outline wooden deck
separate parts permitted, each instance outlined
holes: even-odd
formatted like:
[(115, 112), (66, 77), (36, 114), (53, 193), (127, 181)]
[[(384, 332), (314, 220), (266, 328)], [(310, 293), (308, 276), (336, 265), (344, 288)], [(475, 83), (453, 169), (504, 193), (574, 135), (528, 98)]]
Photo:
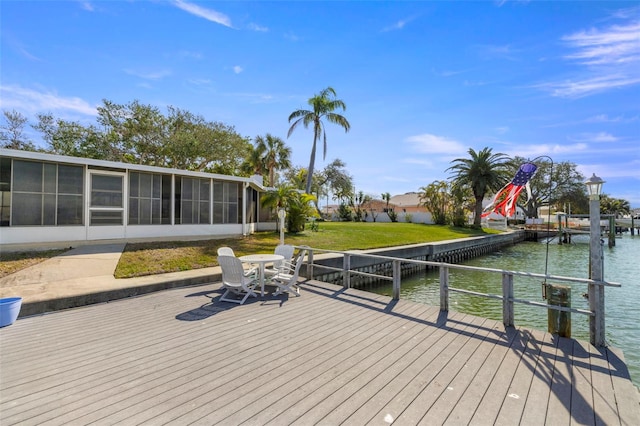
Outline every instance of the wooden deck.
[(253, 299), (243, 306), (217, 302), (220, 295), (219, 284), (171, 290), (119, 301), (22, 319), (0, 331), (0, 425), (160, 424), (287, 425), (389, 424), (562, 425), (579, 424), (640, 425), (640, 405), (624, 362), (615, 350), (599, 350), (583, 342), (551, 336), (543, 332), (521, 329), (505, 329), (502, 323), (453, 312), (441, 314), (437, 308), (316, 282), (303, 284), (302, 297)]

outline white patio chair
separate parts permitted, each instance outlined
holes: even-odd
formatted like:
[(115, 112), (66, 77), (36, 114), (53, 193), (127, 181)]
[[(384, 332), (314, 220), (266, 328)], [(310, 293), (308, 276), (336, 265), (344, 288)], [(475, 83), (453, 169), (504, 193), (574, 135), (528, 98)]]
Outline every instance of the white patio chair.
[(295, 259), (295, 265), (293, 268), (292, 273), (280, 272), (272, 278), (272, 283), (277, 286), (277, 290), (272, 294), (275, 296), (279, 295), (285, 292), (292, 293), (298, 297), (300, 296), (298, 283), (299, 273), (301, 266), (304, 261), (304, 257), (306, 253), (306, 249), (301, 249)]
[(217, 255), (220, 256), (231, 256), (235, 257), (235, 254), (232, 248), (228, 247), (219, 247), (217, 250)]
[(294, 265), (292, 261), (294, 253), (294, 246), (285, 244), (280, 244), (274, 249), (274, 254), (283, 256), (285, 260), (274, 262), (272, 268), (265, 268), (264, 272), (266, 277), (273, 277), (279, 273), (292, 273)]
[[(220, 256), (229, 256), (236, 257), (234, 252), (232, 248), (224, 246), (223, 247), (219, 247), (217, 250), (217, 255)], [(256, 275), (257, 277), (258, 268), (254, 266), (250, 265), (249, 266), (248, 268), (244, 268), (244, 275), (248, 277), (251, 276)]]
[[(254, 290), (257, 283), (256, 275), (250, 276), (245, 276), (242, 262), (237, 258), (233, 256), (218, 256), (217, 260), (222, 270), (222, 280), (223, 286), (226, 290), (220, 299), (222, 301), (243, 304), (249, 296), (258, 297)], [(236, 297), (233, 298), (227, 297), (232, 294)], [(242, 299), (235, 298), (242, 295)]]

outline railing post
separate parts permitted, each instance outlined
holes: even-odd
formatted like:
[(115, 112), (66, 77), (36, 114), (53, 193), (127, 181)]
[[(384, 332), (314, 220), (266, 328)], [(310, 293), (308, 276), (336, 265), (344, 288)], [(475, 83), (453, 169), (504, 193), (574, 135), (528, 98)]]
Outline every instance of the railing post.
[(440, 280), (439, 278), (440, 286), (440, 311), (448, 311), (449, 303), (449, 268), (445, 266), (439, 266)]
[(514, 305), (513, 300), (514, 296), (513, 281), (513, 274), (508, 273), (504, 272), (502, 275), (503, 308), (503, 322), (505, 326), (514, 326)]
[[(590, 278), (597, 282), (603, 282), (603, 255), (600, 224), (600, 202), (599, 197), (592, 197), (590, 200), (589, 213), (590, 211)], [(605, 294), (603, 285), (590, 283), (588, 287), (589, 307), (592, 312), (589, 323), (590, 333), (590, 343), (595, 346), (600, 347), (605, 346), (605, 307), (604, 300)]]
[(310, 247), (306, 247), (308, 251), (307, 258), (307, 279), (309, 279), (313, 280), (313, 249)]
[(350, 288), (350, 260), (351, 256), (348, 252), (344, 254), (343, 265), (343, 287), (346, 288)]
[(400, 300), (401, 272), (401, 260), (393, 260), (393, 266), (392, 270), (393, 270), (392, 292), (392, 296), (393, 300)]

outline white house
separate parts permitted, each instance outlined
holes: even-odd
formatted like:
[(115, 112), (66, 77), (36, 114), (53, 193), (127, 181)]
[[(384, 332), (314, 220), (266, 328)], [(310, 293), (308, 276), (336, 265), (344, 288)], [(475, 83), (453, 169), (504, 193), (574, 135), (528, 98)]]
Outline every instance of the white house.
[(259, 230), (275, 230), (276, 219), (268, 210), (260, 208), (260, 195), (266, 191), (260, 175), (249, 178), (98, 160), (5, 149), (0, 149), (0, 248), (15, 244), (88, 241), (112, 239), (246, 235)]

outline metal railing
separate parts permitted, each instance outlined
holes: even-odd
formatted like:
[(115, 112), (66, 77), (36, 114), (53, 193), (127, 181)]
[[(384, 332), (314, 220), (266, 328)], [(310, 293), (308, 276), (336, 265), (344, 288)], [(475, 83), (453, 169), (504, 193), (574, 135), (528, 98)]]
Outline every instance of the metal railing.
[[(312, 248), (307, 246), (295, 246), (299, 249), (307, 249), (307, 278), (313, 279), (314, 268), (343, 273), (343, 288), (351, 288), (351, 275), (365, 276), (392, 282), (392, 299), (400, 300), (401, 276), (402, 263), (422, 265), (439, 269), (440, 311), (449, 311), (449, 293), (454, 292), (487, 298), (502, 300), (504, 326), (514, 326), (514, 307), (516, 303), (539, 307), (551, 310), (576, 313), (590, 316), (604, 323), (604, 303), (598, 304), (602, 309), (589, 310), (566, 307), (528, 300), (514, 298), (514, 276), (546, 280), (584, 284), (589, 286), (620, 287), (619, 283), (580, 278), (551, 275), (462, 265), (431, 261), (400, 258), (366, 253), (355, 251), (337, 251)], [(486, 272), (500, 274), (502, 278), (502, 295), (477, 292), (459, 288), (449, 287), (449, 273), (451, 269)], [(383, 275), (351, 269), (351, 260), (356, 257), (375, 259), (383, 263), (392, 262), (391, 275)], [(324, 253), (343, 256), (343, 264), (341, 268), (315, 263), (314, 258), (315, 253)], [(590, 330), (591, 343), (596, 342), (594, 331)]]

